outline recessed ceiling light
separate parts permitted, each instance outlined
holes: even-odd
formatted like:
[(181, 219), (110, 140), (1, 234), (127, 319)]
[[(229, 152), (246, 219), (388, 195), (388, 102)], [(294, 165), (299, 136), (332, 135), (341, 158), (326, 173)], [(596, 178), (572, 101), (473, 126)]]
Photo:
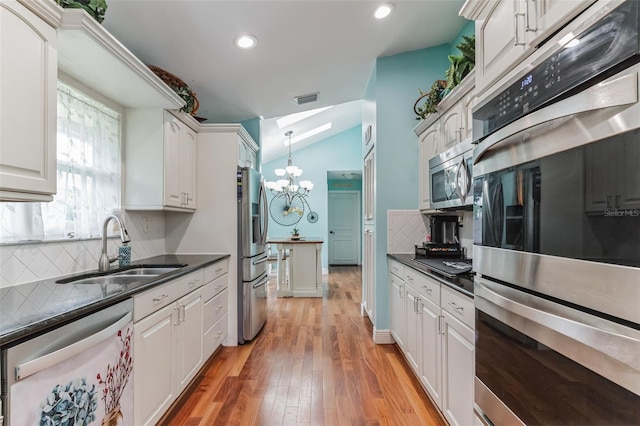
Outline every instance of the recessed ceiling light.
[(373, 16), (378, 19), (382, 19), (386, 17), (391, 13), (394, 8), (394, 4), (383, 4), (375, 9)]
[(252, 35), (242, 35), (237, 37), (234, 41), (234, 45), (237, 47), (241, 49), (248, 49), (252, 48), (256, 46), (258, 41), (256, 37)]

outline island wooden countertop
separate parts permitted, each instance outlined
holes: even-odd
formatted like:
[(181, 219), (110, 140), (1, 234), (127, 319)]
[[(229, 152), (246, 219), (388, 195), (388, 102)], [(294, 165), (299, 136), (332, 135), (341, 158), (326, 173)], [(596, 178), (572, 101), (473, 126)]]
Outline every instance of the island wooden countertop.
[(300, 239), (292, 239), (289, 237), (276, 237), (267, 239), (267, 243), (274, 244), (287, 244), (291, 243), (302, 244), (310, 244), (323, 243), (323, 240), (319, 237), (300, 237)]

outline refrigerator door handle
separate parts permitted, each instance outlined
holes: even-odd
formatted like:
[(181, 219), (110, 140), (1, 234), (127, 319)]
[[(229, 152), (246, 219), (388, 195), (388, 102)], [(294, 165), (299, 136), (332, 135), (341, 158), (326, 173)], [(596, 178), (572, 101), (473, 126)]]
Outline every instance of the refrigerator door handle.
[(252, 262), (253, 265), (256, 265), (267, 262), (269, 258), (268, 255), (261, 258), (257, 259)]
[(259, 287), (263, 286), (269, 282), (269, 278), (267, 275), (262, 281), (258, 283), (253, 285), (252, 288), (255, 289), (259, 288)]
[(266, 190), (264, 182), (260, 182), (260, 197), (263, 204), (262, 209), (261, 227), (264, 222), (264, 228), (260, 230), (262, 231), (261, 238), (261, 244), (266, 244), (267, 242), (268, 222), (269, 224), (268, 213), (268, 204)]

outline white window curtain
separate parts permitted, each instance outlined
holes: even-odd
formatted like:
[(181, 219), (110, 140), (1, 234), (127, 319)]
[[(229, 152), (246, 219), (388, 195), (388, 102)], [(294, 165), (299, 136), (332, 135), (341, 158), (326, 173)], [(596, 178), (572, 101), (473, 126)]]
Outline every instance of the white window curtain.
[(2, 203), (0, 223), (0, 242), (16, 242), (28, 240), (43, 240), (92, 237), (101, 235), (101, 225), (106, 215), (118, 209), (120, 204), (120, 114), (103, 104), (66, 84), (59, 82), (57, 104), (57, 193), (51, 203)]

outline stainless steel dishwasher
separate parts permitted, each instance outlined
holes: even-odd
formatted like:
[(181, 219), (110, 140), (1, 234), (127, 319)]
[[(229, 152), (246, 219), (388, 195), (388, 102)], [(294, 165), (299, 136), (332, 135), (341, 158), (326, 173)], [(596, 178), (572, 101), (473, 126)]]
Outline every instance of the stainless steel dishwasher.
[(15, 426), (31, 424), (88, 424), (95, 421), (104, 425), (133, 424), (133, 345), (132, 300), (129, 299), (2, 350), (2, 375), (5, 381), (2, 385), (2, 403), (4, 407), (4, 426)]

